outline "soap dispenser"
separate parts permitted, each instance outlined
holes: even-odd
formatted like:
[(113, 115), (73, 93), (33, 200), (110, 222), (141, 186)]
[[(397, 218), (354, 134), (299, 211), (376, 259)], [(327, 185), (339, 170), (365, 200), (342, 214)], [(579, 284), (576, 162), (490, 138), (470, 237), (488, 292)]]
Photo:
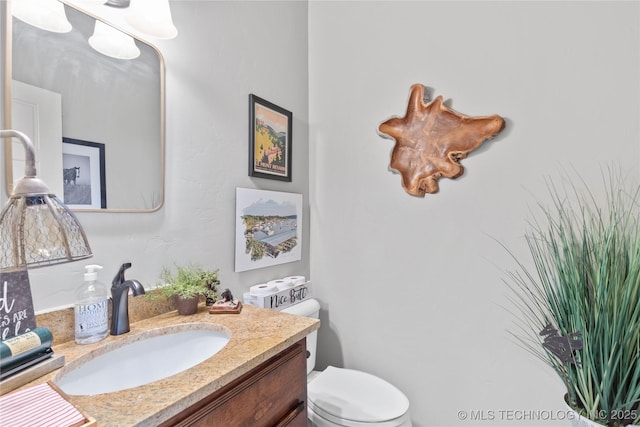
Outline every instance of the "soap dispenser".
[(98, 275), (97, 270), (101, 270), (103, 267), (99, 265), (87, 265), (83, 283), (78, 289), (76, 294), (75, 315), (75, 341), (79, 344), (87, 344), (99, 341), (105, 338), (108, 334), (108, 293), (106, 287), (96, 279)]

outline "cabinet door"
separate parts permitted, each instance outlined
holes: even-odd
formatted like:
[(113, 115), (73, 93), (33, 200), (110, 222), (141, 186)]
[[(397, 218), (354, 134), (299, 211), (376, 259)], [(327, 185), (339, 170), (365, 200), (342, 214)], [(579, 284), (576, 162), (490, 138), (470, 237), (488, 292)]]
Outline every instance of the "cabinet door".
[(271, 427), (275, 426), (306, 427), (307, 410), (306, 405), (306, 341), (301, 340), (217, 392), (197, 403), (163, 425), (194, 426), (222, 426)]
[(297, 407), (292, 409), (285, 417), (281, 419), (275, 427), (308, 427), (307, 414), (306, 406), (306, 402), (301, 402)]

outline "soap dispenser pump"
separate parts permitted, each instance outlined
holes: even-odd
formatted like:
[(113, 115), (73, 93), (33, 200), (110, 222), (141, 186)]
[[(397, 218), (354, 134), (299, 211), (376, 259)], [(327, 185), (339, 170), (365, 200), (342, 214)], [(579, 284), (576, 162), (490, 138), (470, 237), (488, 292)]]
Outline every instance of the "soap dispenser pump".
[(108, 293), (106, 288), (102, 283), (97, 280), (98, 275), (97, 271), (102, 269), (103, 267), (99, 265), (85, 265), (84, 281), (78, 289), (76, 293), (76, 303), (74, 307), (75, 321), (75, 341), (79, 344), (89, 344), (103, 339), (107, 336), (109, 331), (108, 312)]

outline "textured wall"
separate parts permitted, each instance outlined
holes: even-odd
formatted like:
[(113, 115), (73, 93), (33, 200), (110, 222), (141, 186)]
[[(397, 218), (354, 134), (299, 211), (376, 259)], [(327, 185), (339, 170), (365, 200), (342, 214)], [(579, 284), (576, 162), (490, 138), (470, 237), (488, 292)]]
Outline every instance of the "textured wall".
[[(3, 64), (0, 68), (0, 81), (4, 83), (5, 79), (4, 55), (5, 53), (5, 31), (0, 31), (0, 52), (2, 52), (2, 56), (0, 59), (0, 64)], [(0, 175), (0, 205), (4, 206), (8, 196), (4, 190), (6, 185), (4, 166)], [(5, 88), (3, 83), (0, 87), (0, 99), (4, 100), (0, 104), (0, 128), (5, 129), (4, 123), (5, 109), (4, 103), (5, 95), (4, 90)], [(0, 6), (0, 23), (1, 21), (3, 30), (5, 26), (5, 6), (4, 2)], [(0, 142), (0, 165), (4, 165), (4, 142)]]
[[(515, 267), (494, 238), (512, 247), (519, 255), (527, 256), (522, 237), (529, 208), (546, 195), (544, 177), (556, 178), (574, 168), (591, 184), (600, 182), (600, 166), (617, 163), (637, 181), (640, 154), (639, 109), (639, 2), (408, 2), (309, 2), (310, 102), (312, 273), (322, 305), (319, 360), (322, 365), (333, 364), (370, 371), (392, 381), (410, 397), (414, 426), (491, 425), (546, 425), (563, 413), (515, 413), (519, 410), (562, 411), (562, 384), (547, 367), (512, 343), (506, 331), (513, 323), (508, 312), (503, 270)], [(456, 110), (467, 115), (501, 114), (508, 122), (503, 133), (461, 162), (467, 171), (457, 180), (441, 179), (439, 194), (417, 198), (407, 195), (400, 185), (400, 176), (387, 171), (393, 142), (376, 135), (377, 126), (392, 115), (404, 116), (410, 86), (417, 82), (431, 87)]]
[[(411, 398), (414, 426), (480, 425), (542, 425), (541, 421), (508, 420), (515, 410), (561, 410), (562, 386), (550, 371), (508, 339), (511, 317), (502, 306), (506, 304), (502, 270), (513, 266), (493, 237), (526, 256), (522, 236), (529, 207), (545, 196), (544, 179), (575, 167), (590, 183), (599, 181), (600, 167), (614, 161), (638, 178), (639, 145), (639, 15), (638, 2), (309, 2), (308, 27), (306, 2), (232, 2), (174, 1), (171, 8), (180, 34), (175, 40), (158, 43), (167, 63), (167, 205), (155, 214), (80, 214), (96, 254), (92, 262), (104, 264), (103, 280), (108, 283), (121, 261), (133, 261), (131, 276), (153, 285), (163, 264), (193, 261), (220, 268), (223, 283), (238, 292), (259, 281), (291, 274), (309, 274), (309, 247), (313, 282), (323, 307), (319, 362), (368, 370), (397, 384)], [(431, 86), (461, 113), (476, 115), (498, 113), (508, 120), (502, 135), (464, 160), (465, 175), (456, 181), (442, 180), (441, 193), (417, 200), (401, 189), (399, 176), (387, 171), (392, 142), (376, 135), (378, 123), (405, 112), (409, 86), (415, 82)], [(312, 234), (305, 233), (304, 261), (240, 274), (233, 273), (234, 196), (237, 186), (304, 193), (306, 221), (311, 217)], [(294, 112), (294, 182), (290, 184), (247, 178), (247, 96), (251, 91)], [(38, 310), (73, 303), (73, 290), (81, 279), (82, 262), (30, 272)], [(494, 421), (459, 421), (458, 411), (473, 411)]]
[[(163, 265), (196, 262), (211, 268), (219, 268), (222, 284), (240, 296), (249, 286), (269, 280), (290, 275), (309, 275), (308, 159), (307, 34), (307, 4), (303, 2), (251, 2), (179, 1), (171, 3), (173, 18), (179, 33), (176, 39), (155, 43), (164, 56), (166, 67), (166, 118), (167, 146), (165, 206), (157, 212), (149, 214), (81, 213), (77, 215), (86, 231), (95, 256), (89, 262), (105, 266), (99, 277), (105, 284), (110, 283), (121, 262), (129, 261), (134, 264), (126, 276), (141, 280), (145, 286), (155, 286)], [(303, 261), (234, 274), (235, 187), (302, 193), (304, 198)], [(254, 93), (293, 112), (293, 183), (288, 183), (248, 177), (248, 93)], [(36, 309), (41, 310), (73, 303), (75, 288), (81, 283), (84, 263), (80, 262), (30, 271)]]

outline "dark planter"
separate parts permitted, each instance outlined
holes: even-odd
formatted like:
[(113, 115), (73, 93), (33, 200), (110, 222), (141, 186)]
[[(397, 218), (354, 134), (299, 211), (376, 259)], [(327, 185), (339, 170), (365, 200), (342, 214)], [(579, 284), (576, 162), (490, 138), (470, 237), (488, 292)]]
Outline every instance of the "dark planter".
[(192, 315), (196, 313), (198, 309), (199, 296), (195, 296), (191, 298), (186, 298), (178, 297), (176, 302), (179, 315)]

